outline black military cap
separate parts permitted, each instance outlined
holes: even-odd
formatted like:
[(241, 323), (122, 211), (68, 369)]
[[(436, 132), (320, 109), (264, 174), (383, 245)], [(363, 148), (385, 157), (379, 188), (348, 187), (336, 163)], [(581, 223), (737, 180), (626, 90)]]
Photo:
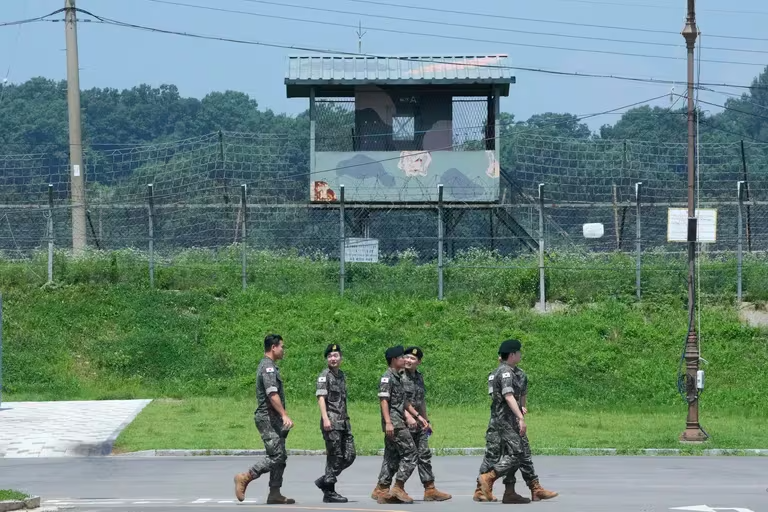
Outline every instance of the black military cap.
[(521, 350), (521, 341), (514, 339), (508, 339), (501, 343), (498, 354), (509, 354), (517, 352)]
[(324, 352), (324, 356), (327, 358), (330, 353), (333, 352), (339, 352), (341, 355), (341, 349), (340, 345), (333, 343), (334, 344), (329, 344), (326, 348)]
[(403, 351), (406, 355), (410, 354), (416, 356), (420, 361), (423, 357), (423, 351), (418, 347), (414, 346), (410, 346)]
[(386, 360), (390, 360), (398, 357), (404, 355), (404, 349), (402, 345), (391, 347), (386, 350), (385, 354)]

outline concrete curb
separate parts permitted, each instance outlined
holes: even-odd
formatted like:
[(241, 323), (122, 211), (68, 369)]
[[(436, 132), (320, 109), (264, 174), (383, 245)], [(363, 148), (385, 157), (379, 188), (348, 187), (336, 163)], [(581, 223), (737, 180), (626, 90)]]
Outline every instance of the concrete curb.
[[(165, 456), (178, 457), (201, 456), (260, 456), (265, 455), (265, 450), (221, 449), (195, 450), (167, 449), (160, 449), (156, 450), (148, 450), (111, 455), (115, 457), (161, 457)], [(702, 456), (768, 456), (768, 449), (706, 449), (694, 454)], [(435, 456), (448, 455), (483, 456), (485, 448), (433, 448), (432, 451)], [(691, 451), (680, 449), (643, 449), (631, 453), (632, 455), (659, 456), (694, 455)], [(565, 450), (572, 455), (621, 455), (616, 448), (570, 448)], [(325, 450), (288, 450), (288, 456), (325, 456)], [(554, 449), (535, 450), (533, 455), (545, 455), (549, 452), (562, 453), (564, 450)], [(377, 452), (379, 456), (383, 455), (383, 448)]]
[(36, 497), (31, 497), (25, 500), (14, 500), (0, 501), (0, 512), (8, 512), (18, 510), (31, 509), (35, 509), (40, 507), (41, 500), (39, 496), (34, 496)]

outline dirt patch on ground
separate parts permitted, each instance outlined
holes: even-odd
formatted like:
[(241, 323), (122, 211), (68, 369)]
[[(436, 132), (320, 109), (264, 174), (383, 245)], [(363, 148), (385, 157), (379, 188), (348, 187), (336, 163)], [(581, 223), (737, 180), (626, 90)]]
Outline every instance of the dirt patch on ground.
[(742, 322), (753, 327), (768, 327), (768, 307), (764, 304), (759, 305), (745, 301), (739, 309), (739, 317)]

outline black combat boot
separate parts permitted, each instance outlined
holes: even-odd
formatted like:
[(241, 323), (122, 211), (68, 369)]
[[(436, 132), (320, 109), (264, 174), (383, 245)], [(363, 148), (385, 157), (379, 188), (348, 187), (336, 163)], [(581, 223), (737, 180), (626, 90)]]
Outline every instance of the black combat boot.
[(342, 496), (336, 492), (335, 488), (335, 484), (328, 484), (329, 490), (324, 493), (323, 502), (326, 503), (344, 503), (349, 502), (347, 498)]

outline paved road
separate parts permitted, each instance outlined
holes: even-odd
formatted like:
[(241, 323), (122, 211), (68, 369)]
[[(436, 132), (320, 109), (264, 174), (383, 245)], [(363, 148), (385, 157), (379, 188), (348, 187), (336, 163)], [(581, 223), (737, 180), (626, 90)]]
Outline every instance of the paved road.
[[(103, 458), (1, 459), (0, 464), (2, 487), (19, 488), (41, 496), (45, 505), (78, 510), (111, 512), (147, 510), (158, 512), (189, 511), (196, 508), (223, 512), (236, 506), (256, 508), (278, 508), (292, 512), (319, 510), (387, 511), (416, 509), (460, 512), (504, 505), (472, 502), (471, 496), (480, 459), (476, 457), (438, 457), (434, 459), (438, 487), (455, 495), (451, 501), (440, 503), (416, 502), (410, 505), (378, 505), (369, 498), (380, 466), (381, 457), (360, 457), (341, 477), (336, 489), (350, 499), (350, 503), (337, 505), (323, 504), (321, 493), (311, 484), (323, 469), (324, 457), (289, 457), (283, 493), (298, 500), (294, 506), (265, 505), (267, 483), (266, 476), (250, 484), (245, 504), (238, 504), (234, 498), (232, 478), (235, 473), (246, 469), (252, 461), (251, 457)], [(768, 511), (768, 457), (546, 457), (535, 457), (536, 468), (545, 486), (562, 493), (554, 500), (523, 505), (544, 512), (662, 512), (674, 507), (701, 505), (747, 509), (756, 512)], [(422, 499), (422, 488), (415, 473), (405, 488), (417, 501)], [(503, 487), (498, 481), (495, 491), (500, 495)]]

